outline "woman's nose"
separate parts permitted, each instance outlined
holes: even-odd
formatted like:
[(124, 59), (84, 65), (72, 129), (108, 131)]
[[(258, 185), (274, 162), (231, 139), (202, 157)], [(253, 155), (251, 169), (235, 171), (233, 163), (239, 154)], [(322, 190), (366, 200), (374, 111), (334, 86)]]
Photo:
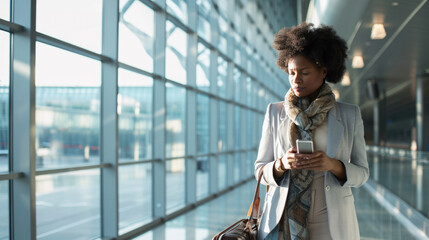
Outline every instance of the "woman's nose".
[(297, 73), (293, 75), (292, 76), (292, 81), (293, 83), (300, 82), (301, 82), (301, 75)]

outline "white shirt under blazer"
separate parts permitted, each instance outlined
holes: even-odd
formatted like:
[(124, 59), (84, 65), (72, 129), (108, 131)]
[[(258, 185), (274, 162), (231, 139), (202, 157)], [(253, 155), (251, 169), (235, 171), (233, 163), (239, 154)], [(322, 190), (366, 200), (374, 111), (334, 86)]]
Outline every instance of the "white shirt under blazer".
[[(365, 146), (363, 123), (359, 107), (355, 105), (337, 102), (335, 106), (328, 112), (327, 156), (342, 161), (345, 167), (347, 181), (341, 182), (329, 171), (325, 172), (324, 183), (330, 233), (333, 240), (360, 240), (359, 230), (351, 187), (358, 187), (364, 184), (369, 176), (369, 171)], [(285, 155), (290, 146), (288, 138), (290, 122), (285, 110), (284, 102), (277, 102), (268, 105), (262, 129), (262, 134), (255, 166), (255, 173), (256, 179), (260, 169), (264, 164), (262, 184), (271, 186), (266, 194), (263, 210), (259, 225), (258, 240), (262, 240), (274, 229), (281, 219), (288, 193), (289, 183), (289, 172), (286, 172), (279, 184), (274, 179), (273, 170), (275, 160)]]

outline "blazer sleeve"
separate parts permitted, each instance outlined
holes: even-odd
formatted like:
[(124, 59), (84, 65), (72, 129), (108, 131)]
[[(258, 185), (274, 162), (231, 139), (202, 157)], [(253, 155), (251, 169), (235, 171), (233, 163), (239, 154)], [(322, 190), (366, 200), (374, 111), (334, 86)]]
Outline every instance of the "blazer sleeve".
[[(263, 172), (263, 176), (260, 182), (265, 185), (278, 186), (281, 184), (281, 181), (277, 182), (274, 177), (273, 173), (275, 160), (274, 155), (274, 148), (272, 116), (271, 112), (272, 110), (273, 104), (270, 103), (267, 108), (262, 128), (262, 132), (256, 161), (255, 162), (255, 169), (254, 173), (257, 180), (258, 179), (258, 175), (261, 167), (265, 165)], [(284, 179), (285, 173), (282, 179)]]
[(369, 169), (367, 160), (366, 147), (364, 137), (364, 129), (363, 122), (360, 111), (359, 107), (355, 105), (355, 122), (354, 135), (353, 139), (351, 152), (350, 161), (343, 162), (346, 172), (346, 176), (347, 178), (343, 185), (347, 187), (358, 187), (364, 184), (367, 180), (369, 176)]

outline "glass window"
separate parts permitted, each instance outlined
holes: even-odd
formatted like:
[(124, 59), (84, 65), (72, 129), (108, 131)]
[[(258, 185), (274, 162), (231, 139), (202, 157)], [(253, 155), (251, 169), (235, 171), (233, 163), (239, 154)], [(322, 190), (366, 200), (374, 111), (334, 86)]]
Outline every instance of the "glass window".
[(166, 24), (167, 36), (167, 46), (165, 60), (166, 58), (166, 77), (171, 80), (184, 84), (186, 83), (186, 68), (187, 46), (187, 34), (181, 29), (169, 21), (168, 20)]
[(221, 152), (227, 151), (227, 105), (225, 102), (221, 101), (219, 101), (219, 132), (218, 147), (218, 151)]
[(166, 210), (167, 214), (171, 213), (185, 206), (185, 195), (186, 191), (185, 184), (185, 159), (175, 159), (173, 160), (167, 160), (165, 164), (166, 164)]
[(38, 0), (36, 8), (37, 9), (36, 18), (36, 29), (37, 31), (90, 50), (101, 54), (101, 41), (102, 19), (102, 0), (92, 0), (90, 1), (84, 0), (64, 1), (52, 0)]
[(253, 49), (248, 45), (246, 45), (247, 61), (247, 70), (249, 73), (254, 75), (255, 73), (254, 69), (252, 68), (253, 58)]
[(241, 65), (242, 63), (241, 52), (241, 48), (242, 40), (240, 36), (237, 32), (234, 32), (233, 37), (234, 35), (235, 44), (234, 60), (237, 64)]
[(233, 181), (234, 183), (238, 183), (240, 181), (241, 175), (241, 156), (240, 152), (235, 152), (237, 153), (234, 153), (232, 158), (231, 159), (233, 162), (234, 163), (230, 166), (233, 166)]
[(227, 155), (223, 154), (219, 156), (218, 173), (218, 189), (219, 191), (225, 189), (227, 186), (226, 180), (227, 168)]
[(233, 16), (234, 20), (234, 25), (236, 29), (241, 29), (241, 23), (242, 9), (239, 5), (239, 2), (237, 1), (235, 1), (235, 7)]
[(151, 72), (153, 71), (153, 58), (154, 36), (154, 11), (140, 1), (134, 1), (130, 4), (125, 4), (130, 1), (121, 0), (120, 3), (119, 39), (118, 54), (119, 61), (144, 70)]
[(211, 39), (210, 24), (209, 20), (200, 15), (198, 17), (198, 34), (207, 41), (210, 42)]
[(197, 0), (198, 10), (198, 34), (205, 39), (205, 40), (210, 42), (211, 38), (210, 23), (210, 15), (211, 5), (209, 0)]
[(175, 86), (171, 84), (167, 83), (166, 86), (166, 127), (166, 157), (180, 157), (185, 156), (185, 125), (186, 105), (185, 107), (186, 99), (186, 90), (183, 88)]
[(37, 239), (92, 239), (100, 237), (100, 169), (89, 170), (66, 173), (47, 175), (36, 176), (36, 209)]
[(10, 56), (10, 34), (4, 31), (0, 31), (0, 52), (3, 54), (0, 54), (0, 172), (5, 172), (9, 171), (9, 150), (8, 152), (9, 146), (9, 94), (10, 70), (9, 72), (10, 62), (9, 58)]
[(136, 164), (138, 165), (126, 166), (119, 166), (119, 231), (121, 234), (128, 232), (147, 223), (153, 219), (152, 214), (152, 169), (151, 164)]
[(209, 119), (210, 111), (209, 113), (210, 107), (210, 99), (207, 95), (197, 94), (197, 153), (200, 154), (209, 153), (209, 129), (210, 117)]
[(235, 148), (236, 150), (240, 150), (242, 149), (241, 142), (241, 132), (242, 128), (241, 119), (241, 109), (239, 106), (235, 106)]
[[(197, 97), (197, 154), (204, 154), (209, 153), (209, 129), (210, 119), (209, 117), (210, 113), (210, 98), (204, 95), (198, 94)], [(209, 157), (207, 156), (197, 158), (197, 189), (196, 187), (197, 195), (197, 200), (201, 199), (208, 196), (209, 182)]]
[(197, 61), (198, 59), (197, 66), (197, 70), (196, 77), (197, 75), (196, 83), (198, 88), (203, 90), (206, 91), (210, 91), (209, 87), (210, 87), (209, 75), (210, 69), (210, 51), (207, 47), (200, 43), (198, 43), (198, 54)]
[(0, 239), (10, 239), (9, 224), (9, 181), (0, 181), (0, 206), (2, 206), (0, 210)]
[(254, 133), (253, 124), (254, 120), (253, 118), (254, 116), (252, 111), (251, 110), (247, 110), (247, 116), (246, 118), (247, 122), (246, 124), (247, 130), (245, 134), (247, 134), (246, 139), (247, 140), (246, 144), (246, 148), (249, 149), (254, 147), (258, 147), (253, 145), (253, 131)]
[(219, 40), (218, 47), (221, 52), (226, 53), (227, 51), (227, 44), (228, 26), (228, 22), (226, 18), (221, 14), (220, 13), (219, 22)]
[(209, 159), (211, 159), (207, 156), (203, 156), (205, 157), (201, 157), (197, 158), (197, 162), (196, 185), (196, 192), (197, 200), (203, 199), (203, 198), (208, 196), (209, 192)]
[(218, 93), (220, 97), (226, 98), (227, 77), (227, 63), (224, 58), (220, 57), (218, 57), (218, 78), (217, 76)]
[(120, 161), (127, 161), (147, 159), (152, 159), (152, 119), (153, 115), (152, 110), (152, 100), (153, 82), (152, 78), (123, 69), (119, 67), (118, 74), (118, 94), (118, 110), (119, 118), (118, 122), (119, 140), (119, 157)]
[(253, 106), (253, 104), (252, 99), (253, 101), (252, 92), (252, 81), (250, 77), (247, 77), (246, 80), (246, 93), (245, 95), (247, 99), (246, 98), (247, 105), (252, 106)]
[(40, 43), (36, 43), (36, 152), (37, 156), (36, 163), (36, 168), (52, 168), (88, 164), (98, 164), (100, 160), (99, 156), (100, 116), (100, 104), (101, 66), (100, 62), (71, 52)]
[(5, 20), (10, 21), (10, 0), (0, 0), (0, 18)]
[(235, 88), (234, 100), (237, 102), (241, 102), (241, 93), (243, 89), (242, 90), (241, 78), (241, 74), (240, 70), (237, 69), (239, 68), (234, 68), (234, 90)]
[(187, 24), (188, 20), (187, 7), (187, 0), (166, 0), (167, 7), (167, 11), (178, 18), (181, 21), (185, 24)]

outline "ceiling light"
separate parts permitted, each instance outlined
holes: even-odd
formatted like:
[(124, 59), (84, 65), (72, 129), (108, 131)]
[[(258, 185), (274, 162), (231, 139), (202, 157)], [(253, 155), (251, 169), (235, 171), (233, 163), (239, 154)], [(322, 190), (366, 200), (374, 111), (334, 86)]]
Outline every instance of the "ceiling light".
[(346, 72), (343, 76), (341, 83), (342, 86), (349, 86), (351, 82), (350, 81), (350, 77), (348, 72)]
[(364, 62), (362, 56), (354, 56), (352, 62), (352, 68), (363, 68), (364, 66)]
[(400, 4), (397, 2), (392, 2), (392, 6), (398, 6)]
[(386, 32), (383, 24), (373, 24), (371, 32), (371, 39), (384, 39), (386, 36)]

